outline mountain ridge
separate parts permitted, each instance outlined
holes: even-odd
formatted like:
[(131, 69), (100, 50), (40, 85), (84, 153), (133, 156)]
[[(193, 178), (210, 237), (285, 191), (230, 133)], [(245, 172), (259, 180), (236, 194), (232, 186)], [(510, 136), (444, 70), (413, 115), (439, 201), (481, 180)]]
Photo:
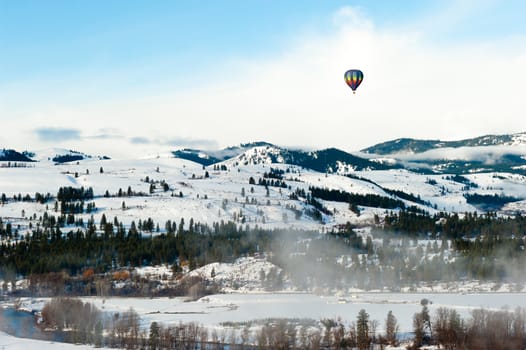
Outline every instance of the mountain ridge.
[[(351, 174), (356, 171), (372, 170), (406, 169), (415, 172), (431, 174), (463, 174), (487, 172), (507, 172), (526, 175), (526, 132), (513, 134), (489, 135), (455, 141), (427, 140), (423, 139), (401, 138), (373, 145), (358, 152), (349, 152), (333, 147), (311, 150), (278, 146), (265, 141), (250, 142), (215, 150), (205, 150), (186, 148), (171, 151), (170, 156), (190, 161), (205, 167), (222, 163), (243, 164), (268, 164), (277, 163), (294, 165), (325, 173)], [(20, 152), (5, 149), (0, 155), (0, 161), (30, 162), (35, 161), (52, 161), (58, 164), (61, 163), (96, 158), (80, 152), (64, 149), (53, 149), (47, 153), (37, 152)], [(106, 155), (102, 158), (98, 159), (109, 159)]]
[(237, 147), (229, 147), (219, 151), (206, 151), (190, 149), (185, 149), (172, 152), (175, 157), (193, 161), (205, 166), (233, 159), (238, 162), (249, 164), (260, 164), (281, 163), (300, 166), (321, 172), (348, 172), (354, 170), (385, 170), (401, 167), (394, 165), (372, 160), (358, 156), (352, 154), (336, 148), (328, 148), (320, 150), (308, 151), (297, 149), (288, 149), (265, 142), (242, 144)]
[(227, 161), (229, 159), (235, 159), (239, 162), (252, 163), (284, 163), (300, 166), (321, 172), (350, 174), (354, 171), (369, 170), (383, 170), (404, 168), (415, 172), (434, 174), (463, 174), (481, 172), (501, 171), (522, 174), (526, 174), (526, 151), (519, 146), (526, 146), (526, 133), (515, 133), (517, 134), (489, 135), (456, 141), (424, 140), (405, 138), (397, 139), (374, 145), (363, 150), (357, 154), (350, 153), (333, 147), (319, 150), (310, 151), (298, 149), (290, 149), (273, 145), (267, 142), (247, 143), (217, 151), (206, 151), (186, 149), (172, 152), (175, 157), (193, 161), (205, 166)]
[(501, 135), (490, 134), (477, 137), (459, 140), (448, 141), (407, 138), (400, 138), (380, 143), (361, 150), (361, 152), (370, 154), (385, 155), (401, 153), (422, 153), (433, 149), (442, 148), (455, 148), (466, 147), (489, 146), (501, 145), (526, 144), (526, 132), (511, 134), (499, 134)]

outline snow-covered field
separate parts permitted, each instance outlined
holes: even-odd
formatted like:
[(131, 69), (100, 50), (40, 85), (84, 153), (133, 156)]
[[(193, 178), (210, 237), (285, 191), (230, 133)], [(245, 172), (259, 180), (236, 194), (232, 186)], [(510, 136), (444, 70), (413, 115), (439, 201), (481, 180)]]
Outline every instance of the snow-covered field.
[(5, 350), (23, 350), (38, 349), (61, 350), (85, 350), (92, 349), (95, 347), (88, 345), (82, 345), (54, 342), (36, 340), (32, 339), (22, 338), (15, 337), (2, 332), (0, 332), (0, 349)]

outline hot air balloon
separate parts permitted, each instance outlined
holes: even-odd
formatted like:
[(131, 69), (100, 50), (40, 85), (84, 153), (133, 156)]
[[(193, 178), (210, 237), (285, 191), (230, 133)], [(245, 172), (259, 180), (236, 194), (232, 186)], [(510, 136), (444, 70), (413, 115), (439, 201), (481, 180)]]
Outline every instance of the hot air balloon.
[(353, 90), (353, 95), (354, 93), (357, 88), (361, 83), (363, 79), (363, 72), (360, 70), (355, 69), (351, 69), (346, 72), (344, 76), (345, 81), (348, 86)]

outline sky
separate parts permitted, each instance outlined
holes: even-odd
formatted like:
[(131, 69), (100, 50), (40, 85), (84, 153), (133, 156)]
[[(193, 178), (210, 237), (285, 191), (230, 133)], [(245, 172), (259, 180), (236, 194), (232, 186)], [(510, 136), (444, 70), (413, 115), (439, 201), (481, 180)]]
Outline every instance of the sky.
[[(184, 148), (214, 149), (255, 141), (266, 141), (282, 146), (315, 149), (334, 147), (353, 152), (383, 141), (404, 137), (427, 139), (455, 140), (490, 134), (526, 132), (526, 100), (522, 83), (526, 80), (526, 2), (519, 0), (453, 0), (347, 1), (279, 0), (169, 1), (103, 0), (81, 1), (59, 0), (0, 0), (0, 147), (31, 151), (57, 147), (116, 157), (139, 156)], [(354, 95), (342, 78), (346, 69), (362, 69), (365, 79)]]

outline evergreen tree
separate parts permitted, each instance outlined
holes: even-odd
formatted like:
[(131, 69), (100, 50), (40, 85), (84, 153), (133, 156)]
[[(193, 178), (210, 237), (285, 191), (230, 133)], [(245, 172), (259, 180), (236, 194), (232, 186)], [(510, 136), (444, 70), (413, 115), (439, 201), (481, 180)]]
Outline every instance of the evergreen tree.
[(100, 224), (100, 229), (102, 230), (104, 229), (106, 224), (107, 224), (107, 220), (105, 214), (103, 213), (101, 217)]
[(369, 329), (369, 314), (363, 309), (361, 309), (357, 317), (356, 329), (357, 331), (357, 345), (359, 350), (364, 350), (368, 349), (370, 344)]
[(149, 343), (149, 349), (154, 350), (155, 350), (159, 349), (160, 343), (160, 328), (157, 322), (155, 322), (155, 321), (151, 323), (150, 327), (148, 343)]

